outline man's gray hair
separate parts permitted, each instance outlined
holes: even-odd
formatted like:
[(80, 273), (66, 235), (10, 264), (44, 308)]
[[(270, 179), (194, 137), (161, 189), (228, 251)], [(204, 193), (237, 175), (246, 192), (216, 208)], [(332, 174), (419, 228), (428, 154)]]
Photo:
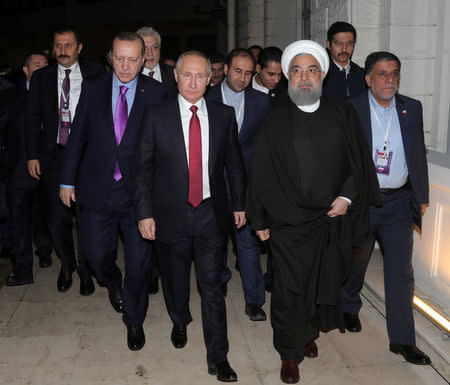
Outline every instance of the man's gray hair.
[(209, 59), (203, 52), (195, 50), (191, 50), (185, 52), (180, 55), (177, 61), (175, 67), (178, 74), (178, 72), (182, 62), (183, 58), (187, 56), (198, 56), (204, 58), (207, 62), (207, 73), (209, 77), (212, 73), (211, 68), (211, 63)]
[(154, 36), (157, 38), (159, 46), (161, 47), (161, 39), (160, 35), (156, 30), (151, 27), (142, 27), (135, 32), (137, 33), (143, 37), (147, 37)]

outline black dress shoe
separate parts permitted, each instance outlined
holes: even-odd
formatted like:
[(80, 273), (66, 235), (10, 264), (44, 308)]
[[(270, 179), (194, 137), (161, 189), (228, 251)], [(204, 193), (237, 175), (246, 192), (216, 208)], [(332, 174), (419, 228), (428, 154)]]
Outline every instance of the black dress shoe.
[(390, 351), (397, 354), (401, 354), (407, 362), (417, 365), (430, 365), (431, 361), (429, 357), (414, 345), (410, 345), (390, 344)]
[(46, 255), (48, 256), (40, 256), (39, 259), (39, 267), (42, 268), (47, 268), (51, 266), (52, 264), (52, 259), (50, 255)]
[(127, 326), (127, 344), (130, 350), (135, 351), (137, 351), (141, 349), (145, 344), (145, 336), (144, 331), (142, 325), (136, 325), (134, 326)]
[(238, 259), (237, 258), (235, 264), (235, 268), (239, 273), (240, 271), (240, 267)]
[(175, 325), (174, 323), (173, 328), (171, 334), (171, 341), (174, 347), (178, 349), (182, 348), (186, 345), (187, 341), (187, 334), (186, 325)]
[(151, 294), (153, 295), (158, 293), (159, 289), (158, 282), (158, 278), (154, 279), (151, 279), (149, 286), (149, 294)]
[(6, 279), (5, 284), (7, 286), (18, 286), (22, 285), (33, 284), (33, 278), (28, 276), (15, 275), (11, 275)]
[(237, 380), (237, 376), (236, 372), (232, 369), (227, 359), (225, 361), (214, 363), (209, 363), (208, 361), (208, 373), (211, 375), (215, 375), (217, 376), (217, 380), (224, 382), (236, 382)]
[(95, 291), (95, 285), (91, 277), (90, 276), (86, 278), (80, 278), (80, 295), (84, 296), (88, 296), (92, 295)]
[(245, 307), (245, 314), (249, 316), (250, 320), (255, 321), (265, 321), (267, 318), (266, 314), (260, 305), (254, 304), (246, 304)]
[(72, 277), (73, 271), (76, 269), (68, 269), (62, 266), (58, 277), (57, 286), (57, 288), (59, 292), (63, 293), (67, 291), (71, 288), (73, 282)]
[(227, 283), (223, 283), (225, 284), (222, 284), (222, 293), (225, 298), (227, 297)]
[(123, 310), (122, 289), (120, 288), (118, 289), (114, 289), (108, 290), (109, 298), (109, 300), (112, 306), (116, 312), (121, 313), (123, 312)]
[(359, 318), (357, 314), (345, 313), (344, 314), (344, 318), (345, 328), (350, 332), (359, 332), (362, 330), (362, 326)]

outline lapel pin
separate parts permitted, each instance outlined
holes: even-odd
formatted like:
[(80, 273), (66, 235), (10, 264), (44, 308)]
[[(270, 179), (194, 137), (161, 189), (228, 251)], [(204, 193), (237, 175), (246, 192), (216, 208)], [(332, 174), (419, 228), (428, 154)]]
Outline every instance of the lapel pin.
[(276, 96), (275, 93), (272, 93), (271, 96), (273, 98)]
[(405, 115), (408, 113), (406, 112), (408, 111), (404, 110), (401, 112)]
[(141, 89), (141, 92), (144, 93), (144, 89)]

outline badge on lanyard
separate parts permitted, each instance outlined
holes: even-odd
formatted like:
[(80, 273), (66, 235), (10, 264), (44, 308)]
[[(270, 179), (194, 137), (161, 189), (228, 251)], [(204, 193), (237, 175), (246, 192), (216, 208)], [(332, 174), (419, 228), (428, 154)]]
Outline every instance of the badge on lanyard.
[(393, 152), (388, 150), (384, 148), (383, 150), (376, 149), (375, 162), (376, 171), (378, 174), (389, 175), (391, 162), (393, 156)]
[(62, 128), (66, 129), (70, 129), (71, 121), (71, 117), (70, 110), (67, 108), (63, 108), (61, 109), (60, 118)]

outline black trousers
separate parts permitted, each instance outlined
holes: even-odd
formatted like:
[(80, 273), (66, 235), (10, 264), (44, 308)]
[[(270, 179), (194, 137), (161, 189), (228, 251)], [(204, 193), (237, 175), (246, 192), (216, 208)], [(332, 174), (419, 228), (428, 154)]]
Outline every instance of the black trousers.
[[(78, 224), (79, 209), (65, 206), (62, 202), (59, 195), (60, 183), (60, 175), (64, 152), (63, 147), (58, 147), (56, 154), (48, 170), (41, 175), (41, 189), (42, 199), (46, 199), (48, 212), (48, 226), (53, 242), (53, 246), (58, 257), (61, 260), (62, 268), (66, 270), (71, 270), (75, 268), (77, 264), (75, 254), (73, 232), (74, 215)], [(82, 237), (78, 237), (78, 274), (82, 279), (90, 275), (90, 271), (81, 252), (82, 248), (80, 244)]]
[(206, 200), (196, 208), (186, 204), (187, 215), (186, 232), (176, 242), (166, 243), (156, 240), (157, 254), (160, 266), (162, 287), (168, 312), (173, 323), (186, 325), (193, 320), (189, 309), (191, 256), (194, 256), (197, 281), (201, 294), (202, 322), (208, 362), (214, 363), (226, 360), (229, 347), (227, 335), (227, 325), (225, 300), (222, 291), (222, 269), (223, 257), (222, 250), (225, 239), (224, 235), (220, 231), (216, 222), (211, 200)]
[(9, 208), (10, 206), (10, 220), (11, 220), (14, 275), (19, 276), (32, 277), (33, 257), (33, 250), (32, 246), (33, 240), (36, 248), (36, 255), (40, 257), (46, 256), (50, 256), (52, 252), (52, 243), (50, 234), (48, 228), (46, 201), (41, 199), (38, 189), (38, 184), (32, 187), (26, 188), (19, 188), (15, 187), (16, 183), (12, 180)]
[(83, 240), (82, 244), (85, 248), (83, 252), (90, 266), (96, 274), (99, 284), (113, 290), (122, 288), (122, 274), (115, 261), (116, 256), (119, 233), (122, 235), (124, 251), (125, 267), (125, 276), (123, 282), (123, 301), (124, 307), (123, 320), (126, 325), (140, 325), (145, 321), (148, 305), (148, 286), (151, 269), (152, 247), (153, 242), (143, 239), (138, 230), (134, 214), (133, 206), (123, 182), (115, 182), (109, 199), (101, 211), (95, 211), (82, 207), (80, 227)]
[[(314, 240), (300, 236), (296, 230), (287, 226), (281, 226), (276, 229), (270, 228), (270, 247), (272, 254), (272, 271), (273, 275), (271, 305), (271, 322), (273, 330), (273, 336), (274, 346), (279, 353), (282, 360), (294, 360), (301, 362), (304, 357), (305, 346), (319, 336), (319, 330), (312, 324), (310, 315), (307, 306), (308, 299), (306, 295), (309, 282), (309, 277), (313, 267), (314, 259), (307, 255), (299, 255), (299, 250), (305, 247), (305, 243), (311, 243), (310, 248), (314, 247)], [(287, 260), (301, 265), (301, 269), (295, 271), (301, 271), (301, 275), (297, 277), (298, 287), (302, 289), (296, 293), (286, 285), (285, 272), (279, 266), (286, 266)]]

